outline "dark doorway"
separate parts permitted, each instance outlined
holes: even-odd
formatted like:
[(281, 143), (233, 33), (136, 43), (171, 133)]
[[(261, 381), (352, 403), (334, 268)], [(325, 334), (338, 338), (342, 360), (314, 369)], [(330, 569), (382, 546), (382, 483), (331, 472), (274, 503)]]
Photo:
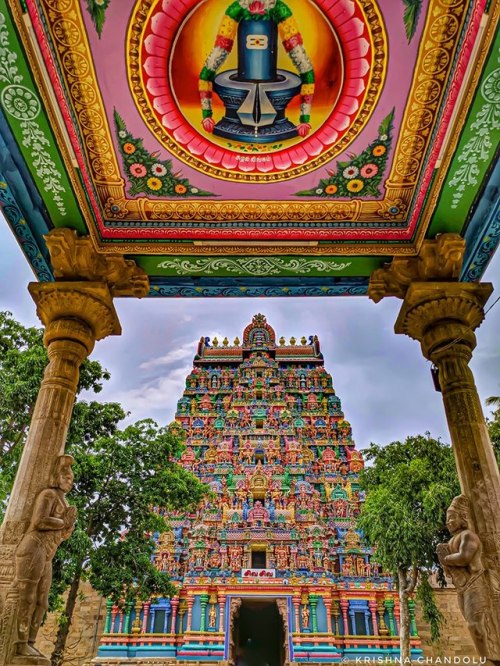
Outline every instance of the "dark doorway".
[(284, 643), (285, 638), (283, 622), (275, 602), (271, 601), (244, 600), (241, 606), (239, 614), (235, 624), (236, 666), (282, 666), (285, 660)]
[(256, 569), (266, 569), (266, 550), (259, 551), (261, 550), (251, 550), (251, 568)]

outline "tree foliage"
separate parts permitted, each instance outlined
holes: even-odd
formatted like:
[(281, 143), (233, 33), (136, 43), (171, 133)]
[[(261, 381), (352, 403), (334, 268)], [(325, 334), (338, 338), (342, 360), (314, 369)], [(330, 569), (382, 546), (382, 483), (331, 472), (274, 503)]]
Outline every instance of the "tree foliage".
[[(409, 437), (403, 442), (395, 441), (384, 447), (373, 444), (364, 452), (368, 464), (361, 476), (361, 483), (367, 495), (358, 524), (376, 550), (375, 556), (385, 569), (392, 572), (398, 582), (403, 622), (404, 611), (408, 614), (407, 602), (414, 590), (420, 574), (423, 581), (439, 565), (436, 554), (436, 545), (449, 537), (445, 525), (446, 511), (453, 497), (460, 492), (453, 454), (450, 446), (427, 435)], [(433, 636), (438, 638), (441, 617), (434, 603), (433, 596), (425, 585), (419, 596), (425, 605), (425, 612), (431, 624)], [(404, 646), (402, 641), (402, 656), (409, 655), (409, 645)]]
[[(5, 501), (11, 487), (28, 430), (43, 374), (48, 361), (47, 353), (43, 343), (43, 329), (34, 327), (26, 327), (16, 321), (9, 312), (0, 312), (0, 496), (0, 516), (5, 508)], [(83, 390), (91, 390), (97, 393), (101, 391), (103, 383), (110, 375), (99, 362), (86, 360), (81, 366), (78, 394)]]
[(490, 418), (487, 419), (487, 423), (490, 437), (496, 458), (498, 464), (500, 465), (500, 396), (494, 396), (486, 399), (486, 405), (494, 408)]
[(183, 443), (177, 431), (158, 426), (153, 420), (142, 420), (121, 430), (117, 426), (124, 415), (119, 404), (78, 403), (67, 449), (74, 457), (75, 483), (69, 499), (78, 509), (77, 525), (71, 538), (58, 549), (54, 564), (56, 585), (52, 591), (52, 606), (60, 606), (60, 594), (70, 586), (61, 620), (52, 660), (54, 666), (61, 664), (81, 579), (88, 579), (94, 589), (119, 605), (135, 599), (145, 600), (153, 595), (170, 596), (176, 591), (166, 574), (158, 571), (152, 561), (155, 544), (153, 536), (166, 530), (165, 519), (153, 508), (188, 509), (198, 504), (207, 489), (189, 472), (175, 462), (183, 450)]

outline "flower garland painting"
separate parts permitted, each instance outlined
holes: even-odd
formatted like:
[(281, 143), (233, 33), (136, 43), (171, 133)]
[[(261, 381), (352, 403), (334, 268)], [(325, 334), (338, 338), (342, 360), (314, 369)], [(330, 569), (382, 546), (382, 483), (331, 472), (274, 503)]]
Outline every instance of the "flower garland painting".
[(115, 109), (114, 117), (120, 152), (122, 157), (125, 174), (130, 184), (128, 195), (135, 196), (143, 193), (151, 196), (164, 197), (194, 197), (214, 196), (209, 192), (205, 191), (191, 185), (188, 179), (181, 177), (181, 172), (173, 173), (171, 160), (160, 160), (157, 153), (151, 153), (144, 148), (142, 139), (135, 138), (128, 130), (123, 120)]
[(392, 141), (392, 133), (394, 113), (394, 108), (389, 115), (383, 120), (378, 129), (378, 137), (363, 152), (356, 156), (352, 156), (350, 160), (337, 162), (337, 170), (328, 171), (329, 177), (320, 180), (315, 188), (298, 192), (297, 196), (344, 197), (352, 198), (358, 195), (367, 196), (381, 196), (379, 187), (385, 170)]

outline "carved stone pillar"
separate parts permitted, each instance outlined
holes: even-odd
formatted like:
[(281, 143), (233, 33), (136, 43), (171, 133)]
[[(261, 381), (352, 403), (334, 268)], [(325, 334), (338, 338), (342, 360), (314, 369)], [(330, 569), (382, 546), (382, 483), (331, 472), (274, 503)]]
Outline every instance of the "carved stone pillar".
[(192, 630), (192, 617), (194, 601), (194, 598), (191, 593), (188, 592), (187, 605), (187, 620), (186, 633), (190, 633)]
[(317, 610), (318, 596), (315, 594), (310, 594), (309, 599), (311, 611), (311, 615), (312, 633), (318, 633), (317, 614)]
[(108, 634), (111, 633), (112, 619), (112, 613), (113, 603), (111, 599), (106, 600), (106, 616), (105, 621), (104, 634)]
[[(53, 230), (46, 238), (56, 279), (53, 283), (31, 283), (29, 290), (37, 306), (37, 313), (45, 327), (44, 341), (49, 359), (34, 409), (30, 427), (0, 534), (0, 614), (3, 620), (0, 624), (0, 666), (11, 663), (47, 664), (48, 660), (33, 647), (40, 619), (43, 615), (50, 584), (50, 564), (57, 545), (70, 535), (69, 523), (48, 533), (41, 525), (49, 519), (56, 525), (64, 503), (62, 491), (53, 478), (57, 461), (63, 459), (65, 443), (78, 383), (80, 365), (91, 352), (96, 341), (122, 332), (113, 304), (113, 297), (119, 295), (143, 296), (148, 292), (147, 276), (131, 262), (127, 262), (120, 256), (103, 256), (96, 253), (89, 238), (78, 239), (74, 231), (67, 229)], [(50, 490), (54, 498), (51, 504), (46, 499)]]
[(369, 607), (371, 615), (373, 628), (373, 634), (374, 636), (378, 636), (379, 631), (378, 633), (377, 611), (377, 602), (374, 600), (370, 600), (369, 603)]
[(330, 597), (328, 596), (324, 596), (323, 599), (325, 607), (326, 613), (327, 634), (331, 634), (333, 633), (332, 624), (332, 619), (331, 615), (332, 609), (332, 601)]
[(170, 633), (174, 635), (176, 634), (176, 624), (177, 616), (179, 605), (179, 599), (178, 597), (174, 597), (171, 601), (172, 608), (172, 612), (171, 627)]
[(206, 614), (207, 606), (209, 599), (209, 594), (201, 594), (200, 597), (201, 612), (200, 621), (200, 631), (205, 633), (206, 629)]
[(225, 612), (226, 599), (226, 595), (222, 592), (218, 594), (219, 614), (219, 627), (218, 631), (223, 634), (225, 630), (224, 628)]
[(151, 604), (151, 601), (147, 601), (144, 605), (143, 621), (142, 622), (141, 633), (143, 634), (148, 633), (148, 623)]
[[(476, 342), (474, 331), (484, 320), (484, 306), (492, 291), (491, 284), (458, 283), (465, 245), (464, 240), (454, 234), (441, 234), (436, 240), (424, 242), (418, 257), (408, 259), (396, 258), (388, 268), (375, 270), (370, 281), (369, 296), (376, 302), (386, 296), (396, 296), (404, 300), (395, 328), (396, 333), (404, 333), (420, 342), (423, 355), (436, 366), (462, 491), (470, 503), (472, 527), (479, 537), (482, 548), (482, 561), (486, 574), (484, 578), (485, 594), (489, 595), (492, 617), (500, 618), (500, 476), (473, 376), (469, 365)], [(469, 625), (473, 638), (477, 630)], [(500, 637), (496, 649), (500, 651)]]
[(348, 619), (349, 601), (348, 599), (340, 599), (340, 606), (342, 615), (344, 631), (344, 635), (350, 635)]

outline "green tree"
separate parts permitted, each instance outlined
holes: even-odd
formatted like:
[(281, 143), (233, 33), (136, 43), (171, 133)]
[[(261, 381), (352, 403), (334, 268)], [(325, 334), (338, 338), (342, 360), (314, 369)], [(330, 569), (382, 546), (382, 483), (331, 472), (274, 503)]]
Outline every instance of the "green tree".
[(51, 659), (53, 666), (61, 665), (81, 581), (86, 578), (96, 591), (120, 604), (135, 599), (145, 600), (153, 595), (169, 596), (175, 591), (167, 575), (154, 568), (152, 560), (155, 544), (152, 535), (166, 530), (165, 519), (152, 507), (162, 507), (168, 510), (190, 508), (198, 504), (207, 489), (189, 472), (174, 461), (183, 451), (183, 442), (178, 430), (160, 427), (153, 420), (142, 420), (121, 430), (117, 427), (124, 414), (118, 404), (77, 403), (67, 448), (75, 459), (74, 468), (75, 478), (74, 487), (68, 498), (78, 509), (77, 525), (71, 538), (59, 548), (54, 563), (54, 583), (51, 600), (54, 607), (60, 600), (60, 594), (68, 590)]
[[(34, 327), (26, 327), (16, 321), (10, 312), (0, 312), (0, 500), (0, 518), (3, 513), (26, 437), (45, 368), (48, 362), (46, 350), (43, 344), (43, 329)], [(109, 373), (96, 361), (87, 361), (82, 364), (78, 389), (78, 394), (83, 390), (92, 390), (97, 393), (102, 390), (102, 381), (109, 379)]]
[(486, 405), (494, 408), (490, 418), (487, 418), (487, 424), (491, 441), (495, 454), (497, 462), (500, 467), (500, 397), (498, 396), (487, 398)]
[(401, 608), (400, 625), (400, 641), (401, 659), (410, 660), (410, 618), (408, 601), (415, 590), (420, 576), (420, 583), (417, 594), (423, 603), (425, 619), (430, 622), (433, 637), (438, 639), (441, 617), (436, 607), (428, 580), (429, 576), (439, 565), (436, 554), (437, 543), (448, 539), (445, 525), (446, 511), (453, 497), (460, 492), (453, 455), (451, 448), (439, 440), (434, 439), (428, 434), (410, 437), (403, 442), (393, 442), (384, 447), (373, 444), (363, 452), (368, 464), (361, 476), (361, 484), (367, 493), (358, 524), (368, 540), (375, 548), (375, 557), (386, 570), (392, 573), (397, 583)]

